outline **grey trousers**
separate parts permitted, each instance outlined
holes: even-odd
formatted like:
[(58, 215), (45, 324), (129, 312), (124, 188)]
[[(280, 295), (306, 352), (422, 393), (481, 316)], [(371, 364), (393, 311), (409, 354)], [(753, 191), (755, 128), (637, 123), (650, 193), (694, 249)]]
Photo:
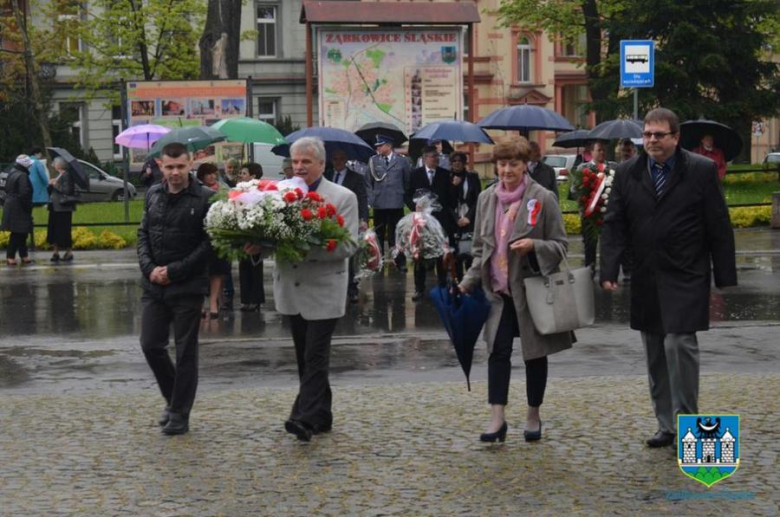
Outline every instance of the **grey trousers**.
[(699, 353), (696, 333), (674, 334), (656, 334), (641, 332), (642, 341), (645, 347), (648, 369), (650, 391), (655, 414), (659, 424), (659, 430), (669, 433), (676, 433), (677, 414), (698, 414), (699, 362)]

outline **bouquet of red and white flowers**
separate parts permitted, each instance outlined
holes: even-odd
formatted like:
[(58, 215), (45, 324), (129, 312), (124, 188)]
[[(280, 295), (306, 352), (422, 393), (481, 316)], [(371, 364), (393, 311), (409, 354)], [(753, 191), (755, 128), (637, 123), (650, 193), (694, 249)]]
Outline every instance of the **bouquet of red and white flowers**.
[(440, 223), (432, 214), (442, 208), (437, 199), (435, 194), (427, 193), (413, 199), (417, 210), (408, 214), (399, 221), (396, 228), (396, 246), (392, 253), (395, 259), (401, 252), (416, 261), (440, 258), (450, 251), (447, 237)]
[(355, 276), (356, 280), (368, 277), (381, 270), (384, 264), (382, 253), (374, 230), (368, 230), (361, 234), (359, 240), (359, 245), (357, 253), (358, 268), (358, 272)]
[(614, 180), (615, 171), (606, 163), (595, 164), (590, 162), (578, 168), (572, 173), (572, 185), (571, 190), (580, 207), (582, 215), (582, 221), (585, 231), (598, 235), (600, 233)]
[(213, 247), (221, 257), (230, 259), (246, 257), (243, 248), (246, 243), (258, 244), (274, 250), (277, 260), (293, 262), (302, 260), (310, 249), (319, 247), (331, 252), (341, 243), (351, 240), (349, 232), (344, 226), (344, 218), (337, 212), (335, 207), (314, 191), (309, 192), (305, 182), (298, 177), (283, 181), (265, 180), (254, 180), (239, 183), (222, 198), (213, 203), (206, 217), (205, 226)]

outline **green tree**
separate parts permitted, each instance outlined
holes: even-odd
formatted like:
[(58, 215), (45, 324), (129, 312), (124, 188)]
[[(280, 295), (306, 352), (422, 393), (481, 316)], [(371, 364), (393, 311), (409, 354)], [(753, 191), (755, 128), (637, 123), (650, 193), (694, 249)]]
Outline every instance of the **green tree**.
[(202, 0), (93, 0), (86, 4), (64, 0), (56, 0), (60, 3), (60, 11), (74, 18), (67, 28), (81, 42), (79, 50), (71, 53), (72, 66), (77, 69), (79, 86), (86, 89), (88, 98), (98, 94), (109, 95), (112, 102), (118, 101), (118, 93), (114, 84), (121, 79), (130, 80), (183, 80), (197, 78), (199, 69), (198, 38), (202, 29), (206, 6)]
[(658, 105), (663, 105), (678, 112), (683, 119), (705, 117), (731, 125), (746, 135), (751, 120), (777, 115), (780, 110), (780, 71), (769, 58), (780, 50), (780, 13), (774, 0), (690, 0), (683, 2), (668, 0), (511, 0), (502, 2), (497, 12), (502, 24), (543, 29), (553, 36), (574, 39), (583, 33), (587, 34), (586, 67), (592, 99), (591, 108), (596, 109), (599, 120), (632, 114), (632, 98), (619, 89), (619, 42), (625, 39), (653, 39), (656, 43), (656, 83), (654, 88), (640, 89), (640, 113)]

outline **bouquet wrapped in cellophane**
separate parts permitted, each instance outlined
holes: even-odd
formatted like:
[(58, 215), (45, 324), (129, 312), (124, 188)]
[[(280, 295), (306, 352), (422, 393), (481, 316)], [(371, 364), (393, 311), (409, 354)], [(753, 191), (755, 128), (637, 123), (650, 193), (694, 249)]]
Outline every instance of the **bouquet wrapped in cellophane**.
[(432, 214), (442, 209), (435, 194), (428, 192), (413, 199), (417, 209), (403, 217), (396, 226), (396, 246), (392, 253), (395, 259), (401, 253), (415, 261), (420, 261), (439, 258), (450, 251), (447, 237), (440, 223)]
[(369, 277), (375, 273), (383, 269), (384, 261), (380, 247), (378, 243), (377, 236), (374, 230), (370, 229), (360, 235), (358, 244), (357, 259), (358, 271), (354, 278), (360, 279)]
[(298, 177), (282, 181), (268, 180), (253, 180), (240, 183), (212, 204), (205, 220), (205, 226), (213, 247), (219, 256), (229, 259), (239, 259), (247, 256), (243, 249), (246, 243), (257, 244), (273, 250), (278, 261), (293, 262), (302, 260), (310, 249), (321, 248), (332, 251), (341, 243), (351, 240), (349, 232), (344, 226), (344, 218), (336, 212), (336, 208), (315, 191), (309, 192), (305, 182)]

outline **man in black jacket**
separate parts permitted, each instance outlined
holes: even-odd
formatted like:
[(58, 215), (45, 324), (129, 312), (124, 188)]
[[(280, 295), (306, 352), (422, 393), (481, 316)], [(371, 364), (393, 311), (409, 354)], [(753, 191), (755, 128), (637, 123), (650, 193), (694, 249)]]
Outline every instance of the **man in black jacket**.
[(528, 171), (531, 178), (538, 183), (550, 191), (555, 195), (556, 201), (559, 199), (559, 195), (555, 170), (553, 168), (542, 161), (542, 155), (540, 145), (534, 141), (529, 141), (529, 145), (531, 149), (530, 159), (528, 163)]
[[(368, 208), (365, 177), (361, 174), (350, 169), (347, 164), (347, 156), (345, 152), (341, 150), (335, 150), (331, 158), (333, 168), (326, 173), (325, 177), (329, 180), (350, 190), (356, 195), (358, 202), (358, 212), (360, 227), (360, 232), (365, 232), (368, 227)], [(349, 267), (348, 300), (352, 303), (357, 303), (359, 299), (359, 288), (358, 283), (355, 279), (357, 264), (357, 255), (350, 258)]]
[[(206, 266), (211, 249), (203, 222), (209, 208), (209, 197), (213, 192), (201, 186), (190, 174), (192, 160), (185, 146), (173, 142), (162, 149), (159, 165), (165, 180), (147, 191), (143, 218), (138, 233), (137, 251), (143, 278), (141, 346), (166, 401), (166, 407), (158, 422), (166, 435), (182, 434), (188, 431), (189, 414), (194, 401), (198, 380), (198, 336), (201, 308), (208, 285)], [(175, 367), (166, 350), (171, 323), (173, 325), (177, 359)]]
[(698, 414), (699, 354), (696, 332), (708, 329), (710, 289), (712, 276), (718, 288), (736, 285), (735, 244), (728, 211), (714, 162), (679, 148), (679, 118), (669, 110), (658, 107), (647, 114), (644, 121), (644, 153), (618, 166), (603, 225), (601, 256), (601, 286), (611, 291), (618, 289), (617, 278), (622, 256), (628, 248), (633, 249), (634, 267), (631, 283), (631, 328), (640, 331), (646, 352), (652, 401), (659, 429), (646, 443), (651, 447), (674, 445), (677, 414)]
[[(439, 157), (436, 147), (428, 146), (423, 149), (423, 166), (412, 171), (409, 188), (406, 192), (406, 203), (410, 210), (415, 210), (414, 198), (425, 191), (435, 194), (442, 208), (432, 214), (440, 223), (450, 246), (454, 246), (455, 218), (455, 204), (449, 171), (438, 166)], [(411, 299), (418, 302), (424, 295), (426, 276), (426, 264), (422, 261), (415, 261), (414, 266), (415, 293)], [(436, 271), (439, 284), (443, 285), (446, 281), (446, 273), (443, 263), (443, 258), (438, 258), (436, 262)]]

